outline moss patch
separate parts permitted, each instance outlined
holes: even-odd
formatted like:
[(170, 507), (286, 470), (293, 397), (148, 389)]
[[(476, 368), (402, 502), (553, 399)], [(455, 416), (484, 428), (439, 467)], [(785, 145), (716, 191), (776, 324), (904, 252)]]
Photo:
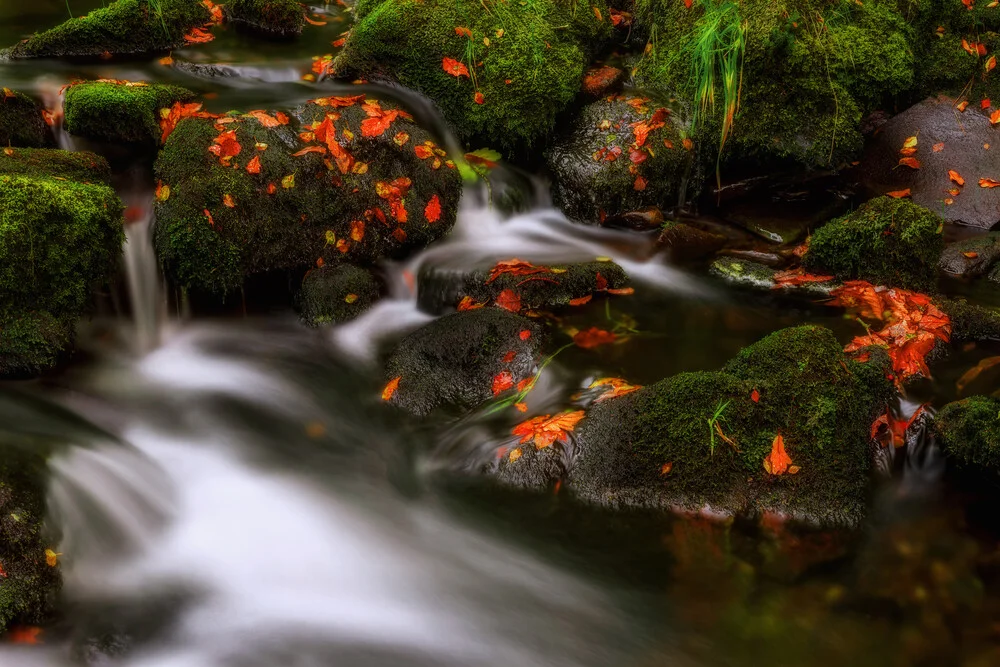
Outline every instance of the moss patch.
[(116, 55), (134, 55), (166, 51), (184, 44), (183, 36), (193, 29), (209, 22), (211, 18), (209, 11), (201, 2), (194, 0), (159, 0), (155, 4), (149, 0), (118, 0), (106, 7), (94, 10), (85, 16), (71, 19), (56, 27), (35, 35), (11, 48), (8, 55), (15, 58), (54, 57), (98, 57), (105, 53)]
[[(464, 140), (476, 135), (496, 147), (511, 148), (533, 143), (554, 126), (556, 115), (576, 96), (588, 59), (588, 52), (611, 34), (607, 8), (604, 0), (534, 0), (530, 2), (505, 2), (497, 0), (371, 0), (357, 4), (356, 21), (344, 50), (334, 63), (337, 72), (373, 79), (389, 78), (424, 94), (436, 102)], [(460, 62), (469, 71), (469, 76), (452, 76), (441, 65), (446, 57)], [(456, 33), (456, 27), (469, 28), (472, 38)], [(482, 104), (476, 102), (476, 92), (482, 94)]]
[(975, 396), (946, 405), (938, 414), (935, 420), (935, 430), (938, 435), (939, 442), (946, 454), (963, 465), (982, 468), (995, 472), (1000, 472), (1000, 399), (981, 396)]
[(0, 91), (0, 147), (31, 147), (40, 148), (54, 145), (54, 138), (43, 118), (40, 107), (29, 97), (21, 93), (3, 87)]
[(370, 272), (362, 268), (347, 264), (329, 265), (310, 271), (304, 278), (296, 300), (302, 320), (311, 326), (342, 322), (355, 318), (372, 306), (379, 297), (381, 291), (379, 283)]
[(266, 35), (282, 38), (294, 37), (300, 35), (305, 24), (302, 4), (294, 0), (231, 0), (223, 5), (227, 20)]
[(0, 174), (42, 177), (75, 181), (82, 183), (110, 184), (111, 173), (110, 166), (104, 158), (93, 153), (47, 149), (23, 148), (0, 152)]
[(181, 87), (155, 84), (151, 85), (124, 84), (105, 82), (89, 82), (71, 86), (65, 94), (65, 128), (71, 134), (93, 140), (115, 143), (140, 143), (154, 145), (158, 144), (162, 133), (160, 127), (160, 110), (171, 106), (176, 102), (188, 101), (194, 97), (194, 93)]
[(803, 260), (803, 265), (815, 273), (831, 273), (841, 279), (862, 279), (880, 285), (900, 287), (922, 291), (932, 290), (936, 284), (938, 261), (944, 246), (940, 230), (943, 222), (937, 215), (905, 199), (880, 197), (870, 201), (855, 211), (823, 226), (813, 234), (809, 250)]

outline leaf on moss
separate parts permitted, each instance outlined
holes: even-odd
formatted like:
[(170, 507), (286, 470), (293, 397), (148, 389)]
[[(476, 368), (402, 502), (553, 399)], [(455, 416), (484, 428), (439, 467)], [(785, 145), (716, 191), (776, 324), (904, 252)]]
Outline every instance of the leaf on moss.
[(496, 296), (495, 304), (499, 307), (511, 312), (518, 313), (521, 309), (521, 300), (519, 295), (514, 291), (510, 289), (504, 289)]
[(459, 61), (449, 57), (444, 57), (442, 61), (442, 67), (445, 72), (453, 76), (458, 77), (464, 76), (469, 77), (469, 73), (465, 64)]
[(439, 196), (436, 194), (431, 197), (426, 206), (424, 212), (425, 219), (431, 224), (438, 222), (441, 216), (441, 206)]
[(780, 433), (775, 436), (770, 453), (765, 458), (763, 462), (763, 467), (769, 474), (779, 476), (789, 471), (792, 461), (785, 449), (783, 438)]

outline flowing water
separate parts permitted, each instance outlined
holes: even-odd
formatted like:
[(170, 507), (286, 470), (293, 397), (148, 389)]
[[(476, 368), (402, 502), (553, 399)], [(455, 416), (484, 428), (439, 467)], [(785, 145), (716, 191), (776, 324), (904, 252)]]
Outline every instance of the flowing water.
[[(480, 186), (467, 188), (456, 228), (447, 240), (404, 262), (379, 267), (391, 294), (356, 321), (318, 332), (300, 327), (287, 305), (257, 309), (252, 288), (244, 301), (204, 312), (163, 290), (150, 238), (152, 194), (148, 163), (123, 169), (115, 184), (129, 209), (124, 288), (114, 308), (82, 327), (79, 358), (66, 370), (42, 381), (0, 384), (0, 434), (57, 443), (50, 460), (49, 527), (59, 544), (64, 585), (59, 615), (37, 646), (0, 645), (0, 665), (170, 667), (515, 665), (519, 667), (805, 664), (959, 664), (958, 657), (990, 661), (996, 636), (997, 526), (980, 495), (957, 492), (942, 481), (941, 455), (922, 433), (902, 460), (879, 463), (894, 479), (881, 484), (870, 525), (860, 535), (786, 534), (780, 526), (760, 527), (580, 506), (557, 495), (528, 495), (497, 489), (471, 474), (507, 441), (514, 418), (480, 415), (421, 429), (406, 423), (380, 402), (380, 359), (403, 334), (432, 319), (417, 307), (411, 278), (424, 266), (464, 268), (514, 256), (537, 262), (611, 257), (627, 269), (639, 288), (630, 300), (579, 308), (569, 317), (582, 325), (628, 316), (641, 331), (624, 351), (601, 356), (570, 348), (548, 367), (529, 399), (531, 414), (564, 407), (568, 396), (597, 376), (616, 375), (644, 385), (677, 372), (716, 368), (743, 346), (776, 329), (804, 322), (823, 323), (847, 341), (855, 325), (830, 309), (780, 297), (739, 294), (667, 264), (648, 235), (574, 226), (552, 208), (543, 179), (501, 170), (497, 182), (521, 183), (535, 203), (524, 213), (503, 214)], [(154, 62), (123, 65), (0, 64), (0, 83), (44, 94), (56, 109), (59, 85), (81, 76), (172, 81), (199, 91), (213, 110), (291, 106), (318, 94), (299, 78), (347, 25), (345, 12), (322, 7), (331, 20), (293, 46), (251, 44), (230, 33), (204, 49), (176, 52), (178, 61), (224, 64), (239, 78), (201, 67), (166, 69)], [(942, 366), (937, 381), (918, 386), (900, 408), (907, 415), (925, 400), (939, 405), (954, 398), (956, 376), (993, 350), (970, 347)], [(35, 1), (33, 12), (0, 0), (3, 43), (59, 20), (64, 3)], [(384, 91), (404, 98), (419, 118), (445, 132), (428, 105), (399, 91)], [(83, 148), (62, 135), (66, 148)]]

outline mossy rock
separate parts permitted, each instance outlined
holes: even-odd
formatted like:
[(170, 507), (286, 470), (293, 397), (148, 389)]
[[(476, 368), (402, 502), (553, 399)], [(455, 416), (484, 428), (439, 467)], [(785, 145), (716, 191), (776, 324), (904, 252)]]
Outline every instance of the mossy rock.
[(494, 379), (502, 373), (509, 373), (513, 385), (532, 376), (541, 353), (543, 340), (540, 327), (528, 319), (502, 309), (484, 308), (444, 316), (409, 334), (400, 341), (388, 360), (385, 373), (387, 382), (399, 377), (398, 387), (389, 402), (419, 416), (426, 415), (437, 409), (464, 411), (473, 409), (494, 397)]
[(295, 0), (231, 0), (223, 5), (226, 20), (257, 33), (276, 38), (292, 38), (301, 35), (305, 23), (303, 6)]
[(108, 162), (102, 157), (90, 152), (49, 149), (20, 148), (7, 151), (0, 151), (0, 174), (52, 178), (57, 180), (62, 179), (83, 183), (110, 184), (111, 172)]
[(944, 246), (941, 230), (944, 222), (934, 213), (908, 200), (888, 197), (879, 197), (868, 202), (855, 211), (828, 223), (814, 232), (808, 251), (803, 259), (803, 266), (815, 273), (830, 273), (843, 280), (860, 279), (879, 285), (925, 291), (932, 290), (937, 283), (937, 265)]
[(939, 268), (949, 274), (969, 278), (979, 277), (988, 274), (994, 265), (1000, 265), (1000, 232), (995, 232), (963, 240), (947, 245), (939, 260)]
[(939, 298), (934, 301), (944, 313), (950, 318), (952, 326), (952, 339), (958, 341), (1000, 341), (1000, 309), (982, 306), (958, 299)]
[(52, 613), (56, 595), (62, 585), (58, 569), (47, 564), (45, 551), (50, 545), (44, 541), (42, 527), (45, 516), (46, 464), (44, 457), (24, 447), (0, 440), (0, 563), (5, 573), (0, 582), (0, 633), (15, 624), (36, 625), (46, 621)]
[[(866, 364), (845, 358), (841, 345), (829, 330), (815, 325), (780, 330), (744, 349), (720, 371), (683, 373), (624, 396), (597, 404), (578, 428), (577, 462), (570, 475), (570, 489), (585, 499), (609, 505), (659, 507), (733, 515), (772, 512), (817, 524), (856, 526), (865, 516), (872, 459), (869, 444), (871, 422), (886, 407), (893, 393), (888, 356), (876, 349)], [(798, 471), (773, 476), (763, 466), (777, 435), (782, 434), (785, 450)], [(708, 422), (719, 413), (718, 425), (730, 444)]]
[[(773, 289), (776, 284), (774, 278), (776, 270), (758, 262), (728, 257), (721, 257), (713, 262), (709, 268), (709, 273), (722, 280), (732, 284), (755, 289)], [(802, 287), (809, 287), (815, 284), (807, 283)]]
[(122, 204), (114, 190), (105, 185), (81, 183), (57, 178), (0, 174), (0, 355), (0, 375), (18, 377), (32, 374), (53, 366), (60, 351), (71, 341), (74, 320), (89, 307), (93, 290), (107, 282), (118, 265), (123, 239)]
[(467, 307), (494, 304), (502, 291), (511, 291), (519, 297), (521, 309), (546, 309), (569, 306), (573, 300), (606, 294), (608, 289), (617, 290), (629, 287), (629, 276), (620, 266), (610, 261), (593, 261), (589, 262), (566, 264), (538, 265), (524, 272), (502, 273), (491, 279), (493, 267), (473, 270), (422, 266), (418, 275), (418, 307), (427, 312), (440, 314), (457, 307), (466, 298)]
[(71, 19), (52, 29), (36, 34), (8, 50), (7, 55), (13, 58), (64, 57), (99, 57), (107, 55), (137, 55), (163, 52), (185, 45), (184, 36), (193, 29), (209, 23), (212, 17), (206, 6), (199, 0), (118, 0), (105, 7), (94, 10), (87, 15)]
[(1000, 472), (1000, 398), (981, 396), (974, 396), (947, 405), (940, 410), (935, 419), (934, 428), (938, 438), (938, 442), (948, 457), (962, 465), (986, 470), (995, 473)]
[(55, 145), (54, 137), (43, 117), (41, 108), (29, 96), (3, 87), (0, 91), (0, 147), (24, 147), (43, 148)]
[[(605, 0), (540, 0), (524, 3), (495, 0), (367, 0), (356, 5), (356, 22), (342, 52), (333, 63), (336, 74), (373, 80), (388, 79), (418, 91), (435, 101), (462, 139), (478, 138), (497, 148), (512, 149), (532, 144), (553, 129), (557, 115), (577, 96), (590, 53), (611, 34)], [(445, 59), (454, 59), (467, 69), (469, 75), (453, 76), (443, 66)], [(456, 28), (468, 28), (471, 38), (459, 33)]]
[[(735, 75), (740, 83), (739, 109), (721, 155), (723, 167), (799, 165), (809, 168), (835, 167), (851, 160), (863, 145), (859, 122), (864, 114), (888, 104), (913, 87), (915, 58), (912, 47), (914, 31), (894, 0), (855, 3), (851, 0), (745, 0), (741, 2), (695, 2), (691, 7), (661, 0), (637, 0), (634, 25), (649, 38), (649, 46), (635, 66), (636, 83), (695, 103), (699, 84), (691, 63), (699, 61), (698, 42), (712, 44), (708, 37), (743, 30), (744, 49)], [(719, 63), (715, 63), (714, 104), (703, 110), (697, 127), (705, 145), (720, 145), (722, 124), (726, 111)], [(728, 49), (729, 42), (717, 45), (717, 53)], [(713, 164), (718, 151), (706, 151)]]
[(111, 143), (136, 143), (150, 145), (159, 145), (162, 133), (160, 126), (160, 110), (171, 107), (175, 102), (185, 102), (196, 96), (193, 92), (177, 86), (131, 82), (126, 83), (93, 81), (72, 85), (65, 94), (65, 128), (70, 134), (92, 140)]
[(693, 192), (686, 192), (685, 186), (691, 169), (692, 151), (685, 149), (683, 143), (685, 128), (678, 105), (660, 102), (638, 94), (626, 94), (607, 97), (584, 107), (567, 132), (546, 154), (548, 167), (553, 176), (553, 200), (570, 219), (589, 224), (598, 224), (607, 218), (654, 206), (672, 209)]
[[(223, 119), (193, 118), (182, 120), (168, 139), (155, 164), (156, 177), (163, 186), (156, 208), (155, 247), (169, 277), (181, 286), (222, 294), (240, 288), (246, 276), (276, 270), (299, 269), (342, 261), (365, 263), (388, 257), (400, 257), (445, 235), (455, 223), (462, 184), (455, 165), (424, 129), (414, 123), (406, 113), (385, 102), (361, 96), (312, 100), (288, 116), (276, 111), (262, 122), (259, 117), (233, 112)], [(231, 132), (239, 151), (226, 159), (210, 152), (224, 132)], [(372, 136), (370, 112), (397, 116), (378, 136)], [(329, 118), (331, 144), (315, 138)], [(330, 145), (339, 156), (330, 155)]]
[(354, 318), (370, 308), (380, 297), (381, 287), (378, 281), (371, 272), (363, 268), (347, 264), (328, 265), (309, 271), (303, 281), (296, 299), (299, 312), (303, 321), (311, 326), (343, 322)]

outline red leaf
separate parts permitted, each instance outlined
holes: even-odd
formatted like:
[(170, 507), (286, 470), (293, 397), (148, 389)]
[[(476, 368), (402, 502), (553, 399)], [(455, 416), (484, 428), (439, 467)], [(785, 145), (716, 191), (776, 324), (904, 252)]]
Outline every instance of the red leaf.
[(579, 306), (584, 305), (588, 303), (593, 299), (593, 295), (586, 295), (586, 296), (570, 300), (569, 303), (570, 306)]
[(573, 340), (576, 345), (585, 349), (591, 349), (601, 345), (613, 343), (617, 338), (616, 334), (596, 327), (591, 327), (590, 329), (578, 332), (573, 336)]
[(261, 170), (261, 163), (259, 155), (255, 155), (253, 159), (248, 163), (246, 167), (246, 171), (251, 174), (260, 174)]
[(536, 449), (542, 449), (552, 445), (556, 441), (567, 442), (570, 434), (584, 417), (586, 413), (582, 410), (567, 412), (553, 416), (548, 415), (538, 416), (521, 423), (514, 427), (512, 434), (521, 437), (518, 444), (523, 444), (534, 441)]
[(648, 183), (646, 179), (641, 176), (637, 176), (634, 182), (633, 188), (637, 191), (644, 191)]
[(440, 220), (441, 212), (441, 208), (439, 196), (435, 193), (430, 199), (424, 210), (425, 219), (432, 224)]
[(758, 403), (760, 399), (760, 395), (759, 391), (755, 388), (754, 388), (751, 393), (751, 399), (754, 403)]
[(453, 76), (458, 77), (464, 76), (469, 77), (469, 73), (465, 64), (452, 58), (446, 57), (442, 59), (442, 66), (445, 72)]
[(903, 198), (911, 196), (911, 188), (906, 188), (906, 189), (894, 191), (887, 192), (886, 195), (893, 198)]
[(921, 164), (917, 158), (911, 157), (904, 157), (899, 160), (898, 164), (900, 165), (909, 167), (913, 169), (921, 169)]
[(513, 387), (515, 383), (512, 374), (508, 371), (505, 370), (495, 376), (492, 383), (492, 392), (494, 396), (496, 396), (504, 391)]
[(502, 363), (508, 364), (514, 361), (516, 357), (516, 352), (512, 350), (506, 353), (502, 360)]
[(474, 103), (482, 105), (485, 101), (485, 97), (480, 91), (476, 91), (474, 95)]
[(495, 304), (499, 307), (515, 313), (519, 312), (521, 309), (521, 300), (519, 295), (511, 289), (506, 289), (501, 291), (496, 298)]
[(466, 27), (455, 27), (455, 31), (456, 35), (466, 37), (470, 39), (473, 37), (472, 33), (470, 29)]
[(300, 157), (309, 154), (313, 153), (326, 154), (327, 150), (324, 146), (309, 146), (292, 154), (293, 157)]
[(187, 44), (206, 43), (214, 40), (216, 37), (202, 28), (194, 28), (191, 32), (186, 35), (183, 38)]
[(526, 341), (530, 338), (531, 334), (530, 330), (521, 330), (519, 333), (519, 337), (522, 341)]
[(777, 476), (781, 475), (788, 471), (792, 463), (791, 459), (785, 450), (783, 438), (780, 433), (773, 439), (771, 451), (764, 460), (763, 464), (764, 468), (769, 474)]
[(474, 299), (470, 296), (467, 295), (462, 298), (457, 307), (459, 312), (477, 309), (484, 307), (486, 303), (476, 303)]

